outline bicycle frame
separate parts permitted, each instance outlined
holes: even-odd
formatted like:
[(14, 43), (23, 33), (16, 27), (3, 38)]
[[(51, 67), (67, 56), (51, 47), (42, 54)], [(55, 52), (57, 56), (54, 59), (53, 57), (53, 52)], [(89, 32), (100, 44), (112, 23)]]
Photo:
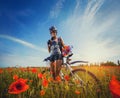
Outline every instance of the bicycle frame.
[[(74, 78), (79, 80), (80, 81), (84, 84), (85, 84), (83, 80), (76, 74), (73, 74), (72, 70), (73, 72), (73, 69), (70, 65), (72, 64), (68, 61), (70, 61), (69, 57), (66, 57), (66, 61), (65, 59), (66, 63), (62, 64), (66, 66), (66, 69), (70, 71), (70, 75), (71, 73), (73, 77), (74, 75)], [(64, 75), (61, 69), (60, 74), (61, 78), (63, 78), (63, 74)], [(77, 62), (75, 63), (79, 63), (81, 62)]]

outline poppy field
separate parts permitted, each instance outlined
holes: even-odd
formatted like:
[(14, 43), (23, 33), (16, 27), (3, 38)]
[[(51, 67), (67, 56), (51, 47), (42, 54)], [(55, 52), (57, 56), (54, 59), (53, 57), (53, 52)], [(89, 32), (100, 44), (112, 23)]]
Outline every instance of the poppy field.
[(98, 89), (97, 93), (98, 92), (100, 92), (100, 95), (96, 96), (92, 95), (93, 91), (89, 89), (84, 89), (89, 91), (86, 92), (90, 92), (86, 95), (84, 92), (84, 91), (76, 86), (77, 81), (74, 82), (74, 85), (69, 85), (71, 82), (71, 78), (66, 72), (66, 75), (64, 77), (64, 81), (58, 76), (55, 81), (51, 76), (51, 72), (47, 72), (43, 74), (42, 71), (46, 68), (34, 68), (30, 67), (24, 68), (25, 67), (10, 68), (12, 67), (6, 68), (0, 68), (0, 98), (120, 98), (120, 66), (76, 66), (78, 67), (74, 67), (74, 69), (78, 68), (82, 68), (87, 70), (95, 74), (95, 75), (100, 81), (102, 89)]

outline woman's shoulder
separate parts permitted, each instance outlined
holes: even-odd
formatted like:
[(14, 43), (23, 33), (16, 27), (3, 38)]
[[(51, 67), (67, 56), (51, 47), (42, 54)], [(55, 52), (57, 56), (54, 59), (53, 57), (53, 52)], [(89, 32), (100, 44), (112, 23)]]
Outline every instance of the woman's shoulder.
[(61, 37), (62, 36), (58, 37), (58, 40), (62, 42), (63, 42), (63, 38)]
[(60, 36), (57, 38), (60, 40), (62, 40), (62, 37)]

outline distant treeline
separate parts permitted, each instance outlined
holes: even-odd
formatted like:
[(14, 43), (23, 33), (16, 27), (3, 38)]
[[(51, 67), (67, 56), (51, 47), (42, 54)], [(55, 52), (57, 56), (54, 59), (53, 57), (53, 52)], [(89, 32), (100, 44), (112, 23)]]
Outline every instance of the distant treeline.
[(117, 63), (115, 63), (111, 61), (101, 62), (100, 64), (94, 63), (96, 64), (90, 64), (90, 66), (97, 66), (95, 65), (99, 66), (97, 65), (102, 66), (120, 66), (120, 64), (119, 59)]
[(120, 66), (120, 61), (118, 59), (117, 63), (111, 62), (113, 61), (108, 61), (99, 63), (95, 63), (85, 64), (80, 64), (80, 66)]
[(111, 61), (106, 61), (108, 62), (103, 62), (99, 64), (102, 66), (120, 66), (120, 64), (118, 62), (117, 64)]

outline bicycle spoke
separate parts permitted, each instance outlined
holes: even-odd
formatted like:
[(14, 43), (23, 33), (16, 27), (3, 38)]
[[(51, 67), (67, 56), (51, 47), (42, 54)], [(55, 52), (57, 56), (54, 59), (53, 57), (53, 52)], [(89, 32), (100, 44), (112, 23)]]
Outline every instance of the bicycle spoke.
[(101, 88), (100, 87), (100, 84), (96, 77), (94, 76), (95, 75), (83, 69), (76, 69), (78, 70), (74, 70), (72, 71), (73, 75), (71, 73), (70, 75), (72, 79), (76, 82), (77, 87), (81, 87), (79, 88), (83, 87), (83, 88), (85, 92), (84, 92), (87, 97), (87, 95), (91, 96), (92, 97), (91, 98), (93, 97), (92, 96), (96, 96), (96, 98), (97, 98), (97, 92), (98, 94), (97, 89)]

